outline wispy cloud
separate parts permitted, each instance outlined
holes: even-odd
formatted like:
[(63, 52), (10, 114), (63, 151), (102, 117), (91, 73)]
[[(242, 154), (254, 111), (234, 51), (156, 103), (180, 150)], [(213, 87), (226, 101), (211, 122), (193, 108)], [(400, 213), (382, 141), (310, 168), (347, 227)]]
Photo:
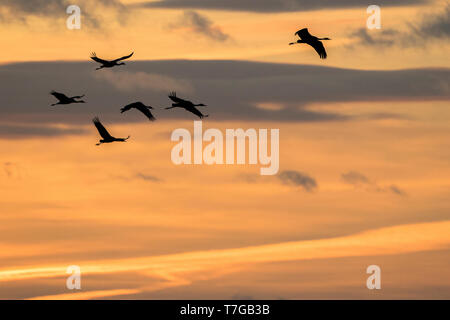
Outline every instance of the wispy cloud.
[(136, 177), (145, 181), (156, 182), (162, 181), (161, 180), (161, 179), (155, 176), (142, 173), (138, 173), (137, 172)]
[(405, 26), (407, 30), (403, 31), (384, 28), (380, 30), (376, 29), (372, 30), (368, 30), (367, 28), (361, 28), (353, 32), (350, 36), (356, 39), (355, 44), (370, 46), (397, 46), (406, 47), (423, 46), (434, 41), (447, 41), (450, 37), (450, 3), (440, 12), (423, 16), (420, 22), (410, 22)]
[(222, 42), (227, 40), (231, 37), (228, 34), (224, 33), (220, 27), (213, 24), (213, 22), (207, 17), (195, 11), (185, 11), (179, 19), (179, 21), (169, 25), (169, 28), (175, 30), (182, 30), (185, 32), (192, 32), (203, 36), (207, 38), (215, 41)]
[(28, 300), (85, 300), (98, 298), (118, 296), (136, 294), (142, 291), (141, 290), (135, 289), (115, 289), (113, 290), (104, 290), (90, 291), (70, 293), (53, 295), (33, 297)]
[(316, 179), (305, 173), (299, 171), (293, 170), (285, 170), (274, 176), (262, 176), (258, 174), (254, 174), (242, 173), (237, 176), (237, 180), (244, 181), (247, 183), (280, 183), (286, 185), (295, 187), (299, 187), (308, 192), (313, 192), (318, 188), (318, 184)]
[(318, 186), (316, 180), (308, 175), (304, 173), (297, 171), (292, 170), (288, 170), (286, 171), (282, 171), (278, 176), (278, 177), (284, 184), (302, 187), (305, 191), (311, 192), (315, 190)]
[(406, 195), (405, 191), (404, 191), (397, 186), (396, 185), (392, 185), (388, 187), (390, 191), (396, 194), (401, 195), (401, 196)]
[(112, 178), (117, 179), (124, 181), (145, 180), (143, 181), (154, 182), (161, 182), (162, 180), (158, 177), (157, 176), (139, 172), (136, 173), (131, 175), (126, 176), (122, 175), (113, 175)]
[(3, 167), (3, 171), (4, 175), (5, 176), (10, 179), (21, 179), (27, 176), (27, 172), (25, 168), (19, 163), (15, 162), (7, 161), (2, 164), (2, 166), (0, 163), (0, 167)]
[[(396, 41), (397, 42), (401, 41), (401, 37), (400, 40), (396, 37), (402, 33), (395, 30), (390, 29), (386, 29), (370, 31), (366, 28), (363, 27), (353, 32), (351, 35), (352, 38), (356, 39), (355, 43), (362, 45), (369, 46), (377, 46), (381, 45), (388, 46), (394, 45)], [(351, 48), (354, 44), (350, 45)]]
[(355, 185), (364, 184), (369, 184), (371, 183), (368, 178), (364, 175), (358, 172), (354, 171), (350, 171), (342, 174), (341, 177), (343, 181), (349, 184)]
[(67, 19), (66, 9), (69, 5), (74, 4), (80, 6), (82, 17), (82, 22), (93, 28), (100, 28), (106, 23), (111, 24), (111, 17), (108, 19), (103, 16), (104, 12), (112, 13), (115, 17), (114, 21), (123, 24), (127, 19), (128, 11), (128, 7), (123, 4), (120, 0), (103, 0), (99, 1), (79, 0), (75, 3), (65, 0), (2, 0), (0, 3), (0, 22), (6, 23), (17, 22), (27, 23), (28, 17), (33, 17), (48, 18), (46, 17)]
[(103, 80), (114, 86), (117, 90), (125, 92), (130, 92), (148, 89), (165, 92), (172, 90), (187, 92), (191, 92), (193, 89), (189, 82), (182, 80), (178, 80), (168, 76), (157, 74), (142, 72), (115, 71), (109, 70), (102, 70), (102, 72), (97, 72), (93, 74), (96, 79)]
[[(271, 244), (230, 249), (198, 251), (159, 256), (152, 256), (111, 260), (79, 261), (83, 275), (108, 274), (119, 272), (138, 272), (143, 273), (150, 277), (163, 279), (159, 286), (136, 286), (125, 290), (122, 294), (132, 294), (133, 290), (150, 292), (170, 287), (190, 284), (196, 280), (216, 277), (221, 274), (240, 272), (247, 266), (268, 262), (297, 261), (306, 260), (364, 256), (396, 255), (415, 252), (439, 250), (450, 247), (450, 235), (447, 231), (450, 227), (450, 220), (428, 223), (401, 225), (371, 230), (347, 236), (324, 239), (286, 242)], [(51, 278), (65, 276), (66, 265), (43, 265), (38, 267), (26, 268), (9, 268), (0, 270), (0, 281), (17, 281), (27, 279)], [(119, 292), (103, 291), (95, 291), (93, 297), (109, 296)], [(70, 299), (70, 295), (64, 293), (63, 298)], [(81, 298), (76, 293), (72, 298)], [(89, 298), (89, 292), (86, 292), (86, 298)]]
[(448, 3), (444, 9), (440, 13), (432, 14), (425, 15), (420, 23), (411, 25), (412, 32), (416, 33), (419, 39), (423, 40), (434, 39), (446, 39), (450, 38), (450, 3)]
[(10, 162), (7, 162), (3, 163), (3, 168), (5, 173), (8, 178), (12, 177), (12, 168), (14, 165), (15, 164)]
[(357, 188), (362, 187), (369, 191), (382, 192), (390, 192), (400, 196), (405, 196), (406, 192), (399, 187), (393, 184), (388, 186), (380, 186), (377, 182), (373, 181), (366, 176), (358, 172), (354, 171), (349, 171), (349, 172), (341, 174), (341, 180), (347, 184), (353, 185)]
[(65, 127), (50, 125), (35, 126), (33, 125), (18, 125), (0, 124), (0, 139), (4, 138), (9, 139), (18, 139), (34, 137), (53, 137), (67, 135), (76, 135), (83, 134), (87, 131), (85, 129), (73, 127)]

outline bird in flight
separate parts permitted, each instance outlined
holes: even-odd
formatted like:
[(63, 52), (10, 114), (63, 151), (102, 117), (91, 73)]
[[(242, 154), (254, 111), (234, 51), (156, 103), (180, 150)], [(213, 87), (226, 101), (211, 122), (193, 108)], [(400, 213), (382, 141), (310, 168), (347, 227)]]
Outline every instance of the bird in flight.
[(298, 43), (305, 43), (313, 47), (315, 50), (319, 55), (321, 59), (325, 59), (327, 58), (327, 54), (324, 46), (321, 40), (332, 40), (328, 38), (318, 38), (310, 34), (307, 28), (303, 28), (295, 33), (295, 35), (298, 35), (300, 39), (295, 42), (292, 42), (288, 44), (291, 45)]
[(150, 109), (153, 109), (153, 107), (144, 105), (142, 102), (136, 102), (129, 104), (121, 108), (121, 113), (123, 113), (134, 108), (138, 110), (144, 114), (150, 121), (152, 121), (156, 120), (155, 118), (150, 111)]
[(50, 94), (54, 96), (57, 100), (58, 98), (58, 102), (51, 105), (51, 106), (60, 105), (64, 105), (74, 103), (85, 103), (85, 101), (81, 100), (74, 100), (76, 99), (80, 99), (85, 96), (83, 95), (79, 96), (67, 97), (65, 94), (54, 91), (53, 90)]
[(98, 58), (95, 52), (94, 51), (91, 55), (91, 59), (101, 64), (101, 66), (95, 69), (98, 70), (104, 68), (110, 68), (115, 66), (124, 65), (125, 65), (125, 63), (120, 61), (130, 58), (134, 53), (133, 51), (129, 56), (124, 56), (120, 58), (113, 60), (106, 60)]
[(190, 101), (182, 99), (176, 96), (176, 92), (171, 92), (168, 96), (173, 102), (172, 107), (168, 107), (164, 109), (170, 109), (180, 107), (178, 108), (183, 108), (188, 111), (196, 115), (201, 119), (204, 117), (208, 117), (210, 115), (205, 115), (200, 112), (196, 107), (197, 106), (207, 106), (203, 104), (195, 104)]
[(126, 138), (116, 138), (110, 135), (108, 131), (106, 129), (101, 123), (98, 117), (93, 118), (93, 122), (102, 138), (96, 145), (100, 145), (103, 143), (109, 143), (117, 141), (121, 142), (125, 142), (131, 137), (129, 136)]

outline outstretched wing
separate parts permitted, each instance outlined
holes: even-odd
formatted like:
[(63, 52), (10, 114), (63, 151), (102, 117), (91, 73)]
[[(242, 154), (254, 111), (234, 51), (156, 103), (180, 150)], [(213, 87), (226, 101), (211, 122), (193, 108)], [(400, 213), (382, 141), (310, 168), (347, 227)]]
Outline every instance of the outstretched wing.
[(130, 55), (124, 56), (120, 58), (114, 60), (112, 60), (116, 62), (130, 58), (134, 53), (133, 51)]
[(136, 110), (137, 109), (143, 113), (150, 121), (153, 121), (157, 119), (152, 115), (152, 114), (148, 108), (148, 107), (142, 104), (141, 104), (137, 106), (136, 105)]
[(95, 117), (93, 120), (93, 122), (97, 129), (100, 135), (103, 139), (111, 139), (113, 138), (101, 123), (98, 117)]
[(98, 58), (95, 52), (92, 53), (90, 58), (95, 61), (102, 64), (106, 64), (110, 62), (109, 61)]
[(186, 110), (196, 115), (200, 118), (207, 117), (207, 115), (203, 115), (198, 109), (192, 106), (190, 107), (185, 107)]
[(137, 105), (136, 101), (135, 103), (132, 103), (125, 106), (121, 108), (121, 113), (123, 113), (127, 111), (128, 111), (134, 107), (136, 107), (136, 103)]
[(297, 35), (302, 39), (304, 39), (312, 37), (312, 36), (309, 32), (307, 28), (302, 28), (304, 29), (299, 30), (294, 34)]
[(176, 92), (171, 92), (171, 94), (170, 92), (168, 96), (173, 102), (180, 103), (186, 103), (187, 101), (183, 99), (179, 98), (176, 96)]
[(54, 96), (54, 97), (60, 101), (63, 101), (69, 99), (65, 94), (54, 91), (53, 90), (50, 94)]
[(145, 105), (141, 102), (134, 102), (121, 108), (121, 113), (125, 112), (133, 108), (134, 108), (140, 111), (149, 118), (149, 120), (153, 121), (156, 120), (155, 118), (150, 111), (149, 108), (153, 108)]
[(324, 46), (322, 42), (320, 41), (314, 41), (310, 43), (309, 43), (316, 51), (319, 55), (321, 59), (325, 59), (327, 58), (327, 54)]

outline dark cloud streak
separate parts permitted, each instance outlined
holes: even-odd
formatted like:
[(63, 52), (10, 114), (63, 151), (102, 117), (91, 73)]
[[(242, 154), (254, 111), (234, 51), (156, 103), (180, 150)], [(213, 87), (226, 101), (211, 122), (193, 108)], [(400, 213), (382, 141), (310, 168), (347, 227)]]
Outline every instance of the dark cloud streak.
[(316, 180), (308, 175), (304, 173), (297, 171), (291, 170), (287, 170), (279, 173), (278, 177), (283, 184), (289, 185), (298, 186), (302, 187), (305, 191), (311, 192), (315, 190), (318, 186)]
[(143, 179), (141, 180), (152, 182), (160, 182), (161, 180), (161, 179), (155, 176), (146, 174), (140, 172), (136, 174), (136, 178)]
[[(278, 12), (286, 12), (305, 11), (326, 9), (345, 8), (352, 8), (357, 7), (366, 8), (370, 3), (363, 3), (359, 0), (271, 0), (181, 0), (164, 0), (160, 1), (145, 2), (134, 5), (138, 7), (155, 8), (190, 9), (204, 9), (234, 11), (246, 11), (263, 13)], [(416, 4), (420, 4), (430, 2), (427, 0), (378, 0), (376, 4), (383, 7), (392, 6), (406, 6)]]
[[(143, 74), (159, 75), (168, 83), (183, 83), (178, 90), (179, 96), (208, 105), (207, 110), (212, 120), (311, 122), (330, 121), (346, 121), (351, 119), (339, 113), (339, 109), (332, 111), (317, 111), (306, 108), (311, 104), (356, 101), (395, 101), (403, 99), (412, 100), (445, 100), (450, 96), (449, 88), (450, 70), (443, 68), (417, 69), (382, 71), (358, 70), (316, 66), (238, 61), (201, 61), (166, 60), (162, 61), (131, 61), (124, 70), (110, 71), (119, 74), (126, 72), (127, 79), (144, 79)], [(4, 123), (28, 123), (35, 127), (41, 124), (88, 124), (94, 115), (101, 115), (107, 123), (145, 121), (142, 117), (130, 115), (125, 118), (119, 111), (120, 107), (137, 99), (160, 108), (154, 111), (159, 122), (165, 119), (195, 119), (181, 110), (166, 111), (162, 109), (171, 103), (159, 86), (134, 87), (130, 90), (119, 90), (110, 82), (96, 76), (101, 71), (94, 71), (95, 64), (87, 62), (37, 62), (33, 63), (19, 63), (0, 66), (0, 116)], [(85, 94), (86, 104), (50, 107), (54, 100), (49, 94), (52, 89), (69, 94)], [(280, 110), (259, 109), (258, 104), (270, 102), (280, 105)], [(175, 78), (178, 82), (170, 81)]]

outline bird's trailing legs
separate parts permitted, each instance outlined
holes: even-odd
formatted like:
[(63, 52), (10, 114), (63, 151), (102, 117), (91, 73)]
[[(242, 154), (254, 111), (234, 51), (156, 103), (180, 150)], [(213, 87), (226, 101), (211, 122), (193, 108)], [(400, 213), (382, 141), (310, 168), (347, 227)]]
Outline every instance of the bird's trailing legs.
[[(108, 143), (116, 141), (119, 142), (126, 142), (131, 136), (126, 137), (128, 138), (115, 138), (115, 140), (109, 141), (107, 141)], [(100, 140), (96, 145), (97, 146), (102, 145), (100, 144), (106, 143), (104, 140)]]
[(80, 96), (75, 96), (69, 98), (71, 99), (80, 99), (84, 97), (86, 95), (84, 94)]

